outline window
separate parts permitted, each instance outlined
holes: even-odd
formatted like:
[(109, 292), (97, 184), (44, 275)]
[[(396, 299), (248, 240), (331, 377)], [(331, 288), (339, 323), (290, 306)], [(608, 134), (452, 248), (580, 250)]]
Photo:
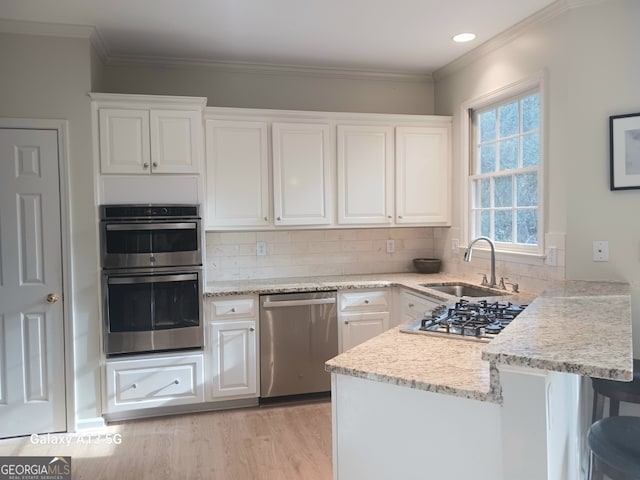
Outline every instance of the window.
[(536, 89), (508, 99), (503, 99), (470, 111), (471, 124), (470, 139), (470, 238), (482, 235), (493, 239), (498, 249), (527, 253), (540, 253), (542, 240), (540, 196), (541, 188), (541, 102), (540, 90)]

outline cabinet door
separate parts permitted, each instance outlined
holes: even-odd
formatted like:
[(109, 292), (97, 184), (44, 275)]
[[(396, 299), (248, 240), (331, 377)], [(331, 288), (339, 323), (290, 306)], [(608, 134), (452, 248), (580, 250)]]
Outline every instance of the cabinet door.
[(331, 168), (330, 135), (329, 126), (325, 124), (297, 124), (275, 123), (272, 125), (273, 145), (274, 205), (275, 225), (322, 225), (331, 223)]
[(440, 304), (435, 301), (432, 301), (418, 295), (417, 295), (404, 291), (401, 294), (401, 316), (399, 325), (407, 323), (424, 318), (425, 314), (430, 312)]
[(210, 353), (212, 357), (210, 361), (212, 368), (208, 375), (211, 387), (210, 392), (213, 399), (224, 397), (251, 396), (257, 396), (257, 374), (256, 323), (253, 319), (233, 321), (210, 322)]
[(150, 170), (149, 123), (149, 110), (117, 109), (105, 108), (99, 110), (99, 137), (101, 174), (148, 174)]
[(450, 146), (449, 127), (397, 127), (396, 134), (396, 224), (407, 224), (450, 225)]
[(377, 312), (375, 313), (368, 313), (345, 315), (341, 315), (342, 345), (342, 352), (346, 351), (382, 333), (388, 329), (389, 317), (388, 312)]
[(263, 122), (251, 122), (207, 120), (206, 125), (206, 168), (207, 190), (207, 227), (234, 226), (268, 226), (269, 193), (268, 188), (268, 167), (267, 124)]
[(393, 128), (382, 126), (338, 126), (337, 133), (338, 156), (337, 161), (338, 201), (338, 224), (391, 224), (393, 217)]
[(201, 111), (150, 110), (150, 133), (152, 168), (153, 173), (190, 174), (199, 173), (201, 161), (202, 127), (202, 116)]

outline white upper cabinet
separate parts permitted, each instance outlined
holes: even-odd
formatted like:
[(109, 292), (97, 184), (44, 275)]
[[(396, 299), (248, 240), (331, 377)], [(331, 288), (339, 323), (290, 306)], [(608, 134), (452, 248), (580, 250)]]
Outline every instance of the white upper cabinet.
[(202, 113), (197, 111), (150, 110), (151, 170), (155, 173), (190, 174), (199, 173), (200, 169), (202, 137)]
[(91, 93), (97, 115), (100, 170), (102, 174), (136, 175), (161, 174), (199, 174), (201, 169), (203, 152), (203, 127), (202, 114), (206, 99), (187, 97), (165, 97), (138, 95), (97, 94)]
[(207, 230), (219, 230), (299, 228), (347, 228), (353, 226), (450, 226), (450, 140), (451, 118), (434, 116), (288, 111), (211, 107), (206, 109), (206, 136)]
[(136, 110), (105, 108), (99, 110), (100, 161), (102, 173), (136, 174), (150, 171), (151, 160), (149, 138), (149, 114), (147, 110)]
[(450, 225), (450, 193), (451, 189), (450, 160), (450, 126), (435, 127), (396, 127), (396, 214), (395, 223), (402, 224)]
[(330, 200), (332, 195), (331, 162), (334, 157), (331, 153), (330, 128), (328, 124), (290, 123), (272, 123), (274, 212), (276, 226), (307, 225), (329, 225), (332, 220), (331, 212), (332, 204)]
[(391, 224), (393, 220), (393, 172), (394, 162), (393, 139), (393, 126), (338, 125), (337, 134), (338, 224)]
[(268, 127), (267, 122), (207, 120), (205, 128), (206, 132), (206, 157), (207, 203), (206, 224), (207, 228), (242, 226), (264, 227), (269, 224)]

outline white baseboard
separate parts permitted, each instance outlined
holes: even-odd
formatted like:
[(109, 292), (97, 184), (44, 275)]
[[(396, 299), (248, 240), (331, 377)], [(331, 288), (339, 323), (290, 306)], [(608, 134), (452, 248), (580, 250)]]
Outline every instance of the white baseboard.
[(95, 430), (106, 428), (106, 423), (102, 417), (93, 417), (95, 418), (81, 419), (76, 420), (76, 431)]

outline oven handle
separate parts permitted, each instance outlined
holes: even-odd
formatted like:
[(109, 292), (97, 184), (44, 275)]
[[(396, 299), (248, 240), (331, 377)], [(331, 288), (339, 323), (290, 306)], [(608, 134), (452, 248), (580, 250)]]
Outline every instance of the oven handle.
[(180, 223), (163, 223), (141, 224), (106, 224), (106, 231), (120, 231), (143, 230), (178, 230), (197, 229), (197, 223), (193, 222), (182, 222)]
[(287, 301), (263, 301), (263, 307), (268, 308), (278, 307), (299, 306), (315, 305), (324, 304), (336, 304), (336, 298), (324, 298), (320, 299), (293, 300)]
[(131, 284), (148, 283), (171, 282), (184, 281), (197, 280), (198, 278), (197, 274), (176, 274), (172, 275), (164, 275), (142, 276), (120, 277), (108, 277), (107, 282), (109, 284)]

